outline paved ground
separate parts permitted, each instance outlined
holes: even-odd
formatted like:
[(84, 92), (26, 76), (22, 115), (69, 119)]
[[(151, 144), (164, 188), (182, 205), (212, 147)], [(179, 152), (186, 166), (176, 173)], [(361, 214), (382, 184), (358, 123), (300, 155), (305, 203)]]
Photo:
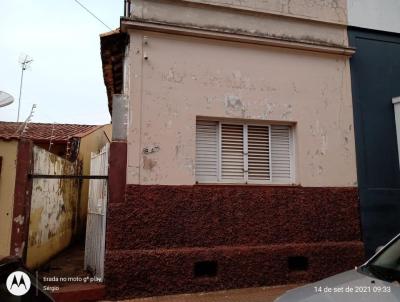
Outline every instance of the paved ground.
[[(84, 243), (80, 242), (69, 247), (53, 258), (47, 263), (39, 270), (39, 278), (44, 285), (48, 285), (53, 284), (59, 286), (65, 285), (61, 282), (43, 282), (43, 277), (79, 277), (83, 278), (90, 275), (89, 273), (84, 271)], [(71, 285), (73, 282), (67, 282), (66, 285)], [(74, 282), (81, 285), (82, 282)]]
[(201, 293), (176, 295), (157, 297), (135, 299), (120, 301), (121, 302), (271, 302), (286, 291), (300, 285), (284, 285), (286, 286), (266, 287), (242, 289), (237, 289), (224, 291)]
[[(290, 289), (301, 285), (284, 285), (286, 286), (265, 287), (229, 290), (223, 291), (198, 293), (166, 296), (133, 299), (120, 301), (121, 302), (273, 302), (279, 296)], [(90, 275), (83, 270), (84, 252), (84, 248), (83, 244), (77, 244), (70, 247), (58, 255), (45, 265), (39, 273), (40, 279), (53, 276), (62, 277), (74, 277), (76, 276), (83, 277)], [(81, 282), (69, 282), (66, 284), (55, 282), (54, 285), (61, 286), (75, 286), (78, 290), (82, 286)], [(52, 282), (44, 282), (43, 285), (52, 285)], [(70, 299), (63, 299), (66, 301), (73, 301)], [(101, 301), (104, 302), (112, 302), (110, 301)]]

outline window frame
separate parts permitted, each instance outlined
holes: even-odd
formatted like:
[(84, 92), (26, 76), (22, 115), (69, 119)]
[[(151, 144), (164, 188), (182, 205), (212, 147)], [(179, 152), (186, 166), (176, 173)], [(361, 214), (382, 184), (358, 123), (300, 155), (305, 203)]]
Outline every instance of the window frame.
[[(195, 175), (197, 185), (198, 184), (239, 184), (246, 185), (246, 184), (253, 185), (294, 185), (296, 177), (295, 152), (295, 145), (294, 128), (295, 124), (291, 123), (283, 123), (257, 122), (253, 121), (249, 122), (245, 121), (233, 121), (220, 119), (200, 118), (196, 120), (196, 128), (198, 122), (215, 122), (217, 127), (217, 144), (218, 148), (217, 153), (217, 180), (198, 180)], [(222, 124), (236, 125), (240, 125), (243, 126), (243, 171), (244, 176), (242, 180), (222, 179)], [(270, 180), (252, 180), (248, 178), (248, 126), (261, 126), (268, 127), (269, 131), (269, 154), (270, 176)], [(289, 153), (290, 177), (288, 182), (284, 182), (274, 181), (272, 175), (272, 126), (285, 126), (289, 127)]]

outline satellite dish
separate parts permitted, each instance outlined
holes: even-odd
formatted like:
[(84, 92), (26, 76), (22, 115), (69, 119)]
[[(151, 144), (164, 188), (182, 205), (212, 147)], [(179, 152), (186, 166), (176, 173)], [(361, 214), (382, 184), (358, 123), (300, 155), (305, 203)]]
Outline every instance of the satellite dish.
[(9, 94), (5, 92), (1, 91), (0, 92), (0, 107), (3, 107), (9, 105), (14, 102), (14, 98)]

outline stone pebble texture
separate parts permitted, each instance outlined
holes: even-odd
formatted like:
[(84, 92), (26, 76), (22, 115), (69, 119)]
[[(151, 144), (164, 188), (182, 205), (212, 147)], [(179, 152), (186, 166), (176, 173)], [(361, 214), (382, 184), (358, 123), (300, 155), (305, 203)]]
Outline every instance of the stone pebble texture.
[[(264, 286), (315, 281), (360, 265), (364, 259), (364, 249), (361, 241), (359, 207), (357, 188), (317, 188), (270, 186), (210, 185), (180, 186), (126, 185), (124, 197), (109, 199), (107, 219), (105, 277), (108, 298), (119, 298), (140, 297), (235, 288)], [(205, 265), (198, 273), (195, 267)]]

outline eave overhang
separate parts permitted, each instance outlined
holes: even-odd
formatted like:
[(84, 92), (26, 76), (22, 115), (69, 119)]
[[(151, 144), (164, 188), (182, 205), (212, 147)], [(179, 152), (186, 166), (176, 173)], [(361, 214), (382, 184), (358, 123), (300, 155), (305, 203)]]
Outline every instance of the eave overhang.
[(108, 106), (110, 114), (112, 113), (112, 98), (114, 94), (121, 94), (123, 91), (123, 67), (125, 52), (125, 48), (128, 42), (128, 35), (124, 33), (118, 29), (113, 31), (105, 33), (100, 35), (101, 53), (102, 64), (104, 81), (106, 88), (108, 100)]

